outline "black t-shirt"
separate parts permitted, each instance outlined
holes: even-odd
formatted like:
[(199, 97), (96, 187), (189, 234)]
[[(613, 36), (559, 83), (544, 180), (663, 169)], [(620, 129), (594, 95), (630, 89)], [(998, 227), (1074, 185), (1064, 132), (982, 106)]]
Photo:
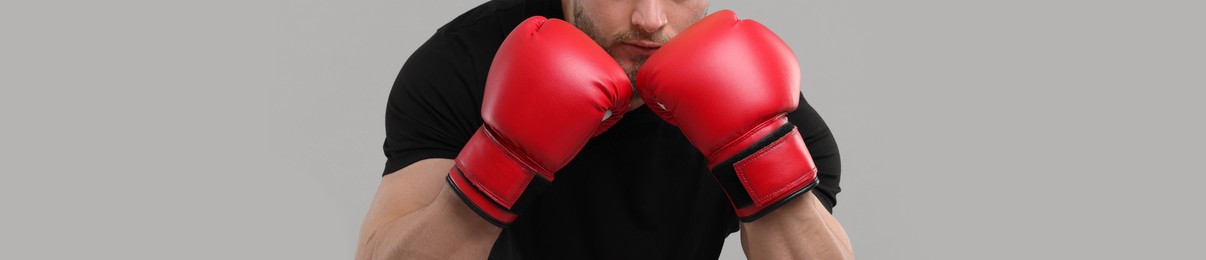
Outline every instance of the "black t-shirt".
[[(612, 128), (588, 142), (578, 155), (560, 171), (549, 189), (509, 227), (503, 230), (492, 250), (490, 259), (715, 259), (719, 257), (724, 239), (738, 228), (738, 220), (723, 192), (707, 170), (705, 157), (687, 141), (678, 128), (663, 121), (645, 106), (628, 113)], [(442, 27), (405, 62), (391, 91), (387, 107), (384, 152), (388, 158), (384, 172), (389, 174), (420, 160), (431, 158), (453, 158), (483, 122), (480, 113), (487, 73), (495, 53), (509, 32), (526, 18), (537, 15), (552, 18), (563, 18), (560, 0), (511, 0), (488, 2), (465, 13)], [(837, 146), (831, 133), (816, 111), (802, 97), (799, 109), (789, 115), (789, 120), (797, 125), (819, 170), (820, 184), (812, 191), (828, 209), (832, 210), (839, 189), (840, 164)]]

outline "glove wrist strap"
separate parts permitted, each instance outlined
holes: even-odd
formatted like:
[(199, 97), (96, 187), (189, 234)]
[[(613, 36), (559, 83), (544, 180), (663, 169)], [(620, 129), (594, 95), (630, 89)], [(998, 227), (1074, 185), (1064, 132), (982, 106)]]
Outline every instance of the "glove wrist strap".
[(493, 224), (502, 227), (510, 224), (537, 195), (547, 189), (551, 181), (537, 175), (534, 169), (521, 164), (517, 154), (509, 151), (499, 137), (493, 134), (487, 126), (482, 126), (459, 153), (454, 167), (450, 170), (447, 182), (464, 202), (477, 213)]
[(712, 172), (727, 194), (738, 216), (745, 222), (754, 221), (814, 187), (818, 181), (816, 177), (817, 169), (796, 127), (792, 123), (785, 121), (768, 134), (728, 159), (712, 167)]

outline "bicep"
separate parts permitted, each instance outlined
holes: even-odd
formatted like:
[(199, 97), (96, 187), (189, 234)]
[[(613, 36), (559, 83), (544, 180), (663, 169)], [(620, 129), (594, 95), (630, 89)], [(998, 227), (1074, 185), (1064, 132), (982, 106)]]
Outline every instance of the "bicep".
[(437, 158), (454, 158), (468, 140), (482, 123), (480, 112), (481, 95), (485, 88), (478, 83), (474, 72), (460, 61), (468, 59), (463, 52), (451, 47), (443, 37), (433, 37), (413, 54), (400, 70), (389, 95), (385, 113), (385, 126), (386, 134), (383, 147), (387, 160), (383, 174), (388, 176), (402, 168), (424, 159)]

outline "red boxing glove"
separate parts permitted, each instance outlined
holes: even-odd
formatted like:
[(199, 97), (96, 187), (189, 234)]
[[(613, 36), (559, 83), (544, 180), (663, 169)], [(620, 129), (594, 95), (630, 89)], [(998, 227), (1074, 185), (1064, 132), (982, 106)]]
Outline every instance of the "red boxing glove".
[(447, 181), (467, 205), (491, 223), (503, 227), (513, 222), (523, 207), (554, 180), (554, 173), (568, 163), (582, 148), (590, 138), (604, 131), (622, 117), (632, 96), (631, 84), (625, 72), (600, 46), (572, 25), (561, 20), (533, 17), (526, 20), (513, 30), (497, 52), (489, 71), (482, 106), (483, 124), (459, 153)]
[(767, 28), (752, 20), (739, 20), (732, 11), (724, 10), (705, 17), (675, 37), (647, 60), (637, 74), (637, 89), (646, 104), (661, 117), (670, 123), (680, 127), (686, 137), (708, 158), (709, 168), (730, 199), (738, 216), (745, 222), (753, 221), (809, 190), (818, 183), (815, 165), (796, 127), (786, 119), (786, 114), (797, 108), (800, 91), (799, 66), (790, 48)]

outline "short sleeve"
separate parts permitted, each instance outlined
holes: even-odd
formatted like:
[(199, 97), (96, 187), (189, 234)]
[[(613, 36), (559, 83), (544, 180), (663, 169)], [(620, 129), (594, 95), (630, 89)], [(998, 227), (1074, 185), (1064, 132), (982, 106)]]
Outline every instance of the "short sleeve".
[(468, 53), (462, 50), (458, 42), (438, 33), (421, 46), (410, 56), (401, 69), (389, 95), (385, 117), (386, 137), (382, 148), (387, 159), (383, 175), (387, 175), (418, 161), (431, 158), (454, 158), (482, 122), (480, 114), (481, 97), (485, 82), (475, 74), (476, 69)]
[(839, 185), (841, 172), (841, 166), (838, 148), (834, 135), (815, 109), (809, 105), (801, 94), (798, 110), (788, 114), (789, 121), (796, 125), (818, 169), (819, 184), (812, 191), (830, 213), (836, 204), (836, 196), (841, 190)]

